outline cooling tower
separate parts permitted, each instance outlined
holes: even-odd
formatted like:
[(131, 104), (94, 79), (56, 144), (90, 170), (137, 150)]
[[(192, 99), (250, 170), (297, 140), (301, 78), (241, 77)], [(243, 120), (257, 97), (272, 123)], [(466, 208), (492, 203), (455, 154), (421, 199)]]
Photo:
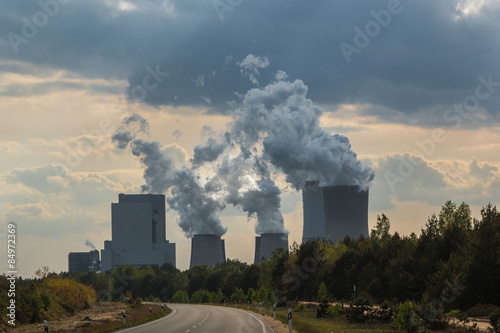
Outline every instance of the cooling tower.
[(192, 239), (191, 255), (190, 268), (197, 266), (206, 265), (212, 267), (219, 263), (223, 263), (226, 259), (224, 239), (223, 241), (220, 236), (218, 236), (211, 234), (201, 234), (199, 235), (195, 235)]
[(319, 238), (329, 239), (335, 243), (348, 235), (353, 238), (357, 238), (361, 235), (368, 237), (368, 190), (364, 191), (357, 186), (330, 186), (320, 187), (318, 181), (307, 181), (303, 191), (303, 208), (304, 215), (303, 238), (302, 242), (306, 242), (310, 239)]
[(277, 248), (282, 248), (288, 251), (288, 234), (282, 233), (265, 233), (260, 236), (256, 236), (254, 264), (259, 265), (262, 257), (269, 258), (272, 256), (272, 252)]
[(310, 239), (325, 238), (325, 215), (323, 193), (323, 188), (319, 186), (319, 181), (306, 181), (303, 191), (303, 235), (302, 242), (305, 243)]
[(336, 243), (339, 239), (343, 239), (347, 235), (356, 239), (361, 235), (368, 238), (368, 190), (363, 191), (357, 186), (328, 186), (323, 188), (323, 192), (325, 219), (325, 233), (326, 237)]

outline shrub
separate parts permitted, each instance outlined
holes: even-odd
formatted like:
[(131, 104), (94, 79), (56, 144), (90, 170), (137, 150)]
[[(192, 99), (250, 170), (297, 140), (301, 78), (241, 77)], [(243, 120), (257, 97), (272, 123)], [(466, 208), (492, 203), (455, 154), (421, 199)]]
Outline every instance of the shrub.
[(301, 312), (305, 311), (307, 310), (307, 306), (305, 304), (301, 303), (297, 306), (296, 311)]
[(491, 313), (496, 310), (500, 308), (496, 306), (491, 304), (482, 304), (481, 303), (477, 304), (465, 312), (471, 317), (486, 317), (490, 316)]
[(492, 312), (489, 317), (490, 323), (491, 326), (490, 331), (496, 333), (500, 333), (500, 309), (498, 308)]
[(355, 323), (365, 323), (373, 319), (373, 313), (372, 304), (367, 297), (363, 295), (359, 295), (354, 302), (354, 307), (349, 310), (346, 317), (350, 322)]
[(188, 296), (187, 292), (182, 290), (179, 290), (175, 292), (172, 298), (172, 302), (187, 303), (189, 299)]
[(400, 332), (410, 333), (414, 333), (427, 332), (423, 320), (417, 315), (415, 306), (412, 301), (407, 301), (399, 306), (397, 313), (393, 320), (394, 328)]

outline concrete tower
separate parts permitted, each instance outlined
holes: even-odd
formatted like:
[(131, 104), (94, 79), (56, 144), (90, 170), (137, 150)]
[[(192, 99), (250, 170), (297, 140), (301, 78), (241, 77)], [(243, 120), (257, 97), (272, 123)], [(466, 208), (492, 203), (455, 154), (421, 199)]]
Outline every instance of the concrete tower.
[(303, 222), (303, 235), (302, 242), (305, 243), (310, 239), (323, 238), (325, 237), (325, 215), (323, 193), (323, 188), (319, 186), (319, 181), (306, 181), (303, 191), (303, 216), (304, 214)]
[(353, 238), (357, 238), (361, 235), (368, 238), (368, 199), (369, 195), (368, 190), (362, 190), (357, 186), (330, 186), (320, 187), (317, 181), (306, 182), (303, 192), (304, 222), (303, 237), (302, 241), (306, 243), (309, 239), (320, 238), (327, 239), (333, 241), (334, 243), (348, 235)]
[(265, 233), (260, 236), (256, 236), (255, 241), (255, 249), (254, 264), (259, 265), (262, 258), (271, 258), (273, 251), (277, 248), (282, 248), (288, 251), (288, 234), (282, 233)]
[(138, 266), (142, 266), (161, 265), (165, 263), (170, 263), (175, 266), (175, 244), (166, 240), (165, 213), (165, 195), (141, 194), (135, 194), (131, 195), (123, 194), (119, 194), (119, 203), (111, 203), (112, 227), (112, 241), (105, 241), (105, 248), (101, 252), (101, 267), (102, 271), (107, 271), (118, 266), (132, 264)]
[(196, 235), (192, 238), (191, 257), (190, 264), (190, 268), (197, 266), (206, 265), (210, 267), (216, 266), (217, 264), (222, 263), (226, 261), (225, 248), (225, 244), (221, 237), (213, 234), (199, 234), (201, 235)]

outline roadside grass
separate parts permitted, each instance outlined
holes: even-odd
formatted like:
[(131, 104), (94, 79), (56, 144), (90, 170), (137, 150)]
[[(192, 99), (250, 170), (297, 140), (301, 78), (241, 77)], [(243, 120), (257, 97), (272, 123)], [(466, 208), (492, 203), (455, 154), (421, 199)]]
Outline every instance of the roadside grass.
[[(343, 314), (336, 318), (316, 318), (316, 309), (310, 309), (299, 311), (292, 309), (292, 322), (293, 330), (302, 333), (313, 333), (336, 332), (375, 332), (379, 333), (386, 332), (395, 332), (391, 324), (354, 324), (348, 323)], [(276, 314), (276, 319), (288, 326), (288, 312), (287, 308), (278, 308)], [(262, 309), (262, 315), (273, 317), (272, 308), (263, 306)], [(248, 308), (255, 313), (260, 313), (258, 305), (253, 304)], [(247, 310), (247, 304), (238, 304), (237, 309)], [(215, 305), (222, 306), (219, 304), (213, 304)], [(234, 304), (230, 306), (234, 308)]]

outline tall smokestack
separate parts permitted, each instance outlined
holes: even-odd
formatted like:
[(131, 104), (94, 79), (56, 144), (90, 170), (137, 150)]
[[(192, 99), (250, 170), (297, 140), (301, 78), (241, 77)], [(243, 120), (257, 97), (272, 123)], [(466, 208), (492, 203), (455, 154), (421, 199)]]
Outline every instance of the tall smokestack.
[(256, 236), (256, 243), (255, 249), (254, 264), (259, 265), (261, 260), (263, 257), (268, 259), (272, 257), (272, 252), (277, 248), (282, 248), (288, 251), (288, 234), (284, 233), (265, 233), (260, 236)]
[(224, 240), (221, 239), (221, 237), (213, 234), (201, 234), (193, 236), (192, 240), (191, 255), (190, 268), (197, 266), (206, 265), (210, 267), (216, 266), (217, 264), (225, 262), (226, 258), (225, 253), (225, 249)]

